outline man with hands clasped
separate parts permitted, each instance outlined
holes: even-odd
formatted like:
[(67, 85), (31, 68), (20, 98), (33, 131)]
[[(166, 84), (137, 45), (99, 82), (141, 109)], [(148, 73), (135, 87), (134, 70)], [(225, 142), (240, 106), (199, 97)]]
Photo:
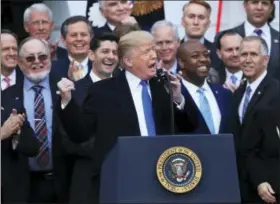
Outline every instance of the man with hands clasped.
[[(98, 202), (99, 184), (99, 176), (103, 160), (106, 155), (114, 145), (118, 136), (146, 136), (165, 135), (172, 134), (170, 108), (170, 98), (161, 80), (156, 76), (157, 70), (157, 63), (153, 37), (150, 33), (143, 31), (133, 31), (123, 36), (119, 42), (119, 53), (120, 65), (126, 70), (117, 77), (100, 81), (93, 84), (90, 88), (81, 111), (71, 96), (71, 91), (75, 88), (73, 82), (64, 78), (58, 84), (61, 96), (61, 106), (57, 107), (60, 113), (60, 117), (67, 132), (72, 140), (78, 143), (85, 141), (93, 134), (95, 138), (95, 142), (93, 150), (93, 166), (91, 191), (96, 203)], [(196, 122), (187, 109), (188, 105), (181, 93), (180, 77), (169, 74), (173, 91), (176, 132), (191, 132), (195, 127)]]

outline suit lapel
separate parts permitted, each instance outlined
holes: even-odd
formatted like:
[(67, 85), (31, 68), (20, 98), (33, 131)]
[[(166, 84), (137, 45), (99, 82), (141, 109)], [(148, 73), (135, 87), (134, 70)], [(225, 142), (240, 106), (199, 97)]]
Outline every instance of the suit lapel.
[(52, 131), (53, 129), (52, 135), (55, 135), (55, 132), (57, 128), (58, 122), (58, 118), (55, 113), (57, 112), (52, 110), (56, 109), (54, 108), (56, 107), (56, 103), (61, 102), (57, 100), (59, 100), (59, 95), (56, 93), (57, 89), (56, 85), (57, 81), (52, 77), (49, 77), (49, 81), (51, 93), (52, 99), (52, 109), (51, 111), (53, 111), (52, 125)]
[(121, 109), (120, 113), (122, 113), (121, 117), (126, 118), (126, 124), (125, 124), (127, 128), (131, 129), (132, 130), (130, 131), (135, 133), (135, 135), (140, 135), (140, 131), (137, 114), (134, 104), (130, 89), (125, 75), (125, 72), (121, 72), (121, 73), (116, 79), (116, 84), (117, 82), (115, 94), (116, 92), (116, 97), (121, 105)]
[(232, 111), (234, 118), (234, 120), (238, 121), (239, 126), (241, 123), (240, 124), (239, 113), (239, 107), (245, 91), (246, 85), (248, 83), (244, 82), (246, 83), (241, 83), (238, 89), (235, 91), (234, 95), (233, 99), (234, 97), (233, 106), (233, 113)]
[(267, 84), (267, 76), (266, 76), (257, 88), (254, 93), (254, 94), (251, 99), (249, 103), (246, 111), (244, 120), (246, 120), (246, 119), (257, 103), (261, 98), (263, 94), (263, 93), (265, 90), (265, 88)]

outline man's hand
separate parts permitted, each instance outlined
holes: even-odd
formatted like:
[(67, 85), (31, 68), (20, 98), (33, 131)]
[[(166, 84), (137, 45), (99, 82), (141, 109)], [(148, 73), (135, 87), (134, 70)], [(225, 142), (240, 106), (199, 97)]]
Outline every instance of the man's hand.
[(178, 103), (179, 105), (183, 100), (183, 96), (181, 92), (181, 82), (180, 84), (181, 76), (179, 74), (175, 75), (174, 75), (167, 71), (168, 77), (169, 77), (172, 89), (174, 102)]
[(258, 194), (261, 198), (261, 199), (267, 203), (276, 203), (276, 199), (275, 196), (272, 195), (275, 194), (275, 193), (272, 188), (270, 184), (267, 182), (266, 182), (259, 184), (259, 186), (257, 188)]
[(121, 21), (121, 24), (131, 24), (132, 25), (137, 24), (137, 22), (135, 18), (131, 16), (129, 16), (127, 17)]
[(238, 86), (235, 85), (230, 83), (224, 83), (223, 87), (229, 90), (233, 93), (238, 89)]
[(17, 134), (20, 130), (26, 118), (25, 114), (17, 114), (17, 110), (13, 109), (11, 114), (9, 118), (6, 120), (1, 128), (1, 140), (2, 140), (6, 139), (10, 137), (14, 134)]
[(62, 78), (58, 83), (57, 85), (61, 96), (61, 101), (64, 106), (66, 106), (70, 101), (72, 97), (71, 91), (76, 89), (75, 88), (74, 83), (70, 80), (66, 78)]

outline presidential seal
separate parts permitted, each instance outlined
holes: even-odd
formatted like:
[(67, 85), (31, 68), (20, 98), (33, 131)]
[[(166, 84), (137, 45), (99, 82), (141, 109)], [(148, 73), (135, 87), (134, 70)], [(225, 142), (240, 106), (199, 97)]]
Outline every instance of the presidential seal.
[(173, 147), (168, 149), (162, 153), (158, 160), (156, 170), (158, 179), (162, 186), (168, 190), (175, 193), (184, 193), (188, 192), (192, 190), (197, 186), (200, 181), (202, 174), (202, 166), (200, 160), (196, 154), (191, 150), (187, 148), (178, 146), (179, 147)]

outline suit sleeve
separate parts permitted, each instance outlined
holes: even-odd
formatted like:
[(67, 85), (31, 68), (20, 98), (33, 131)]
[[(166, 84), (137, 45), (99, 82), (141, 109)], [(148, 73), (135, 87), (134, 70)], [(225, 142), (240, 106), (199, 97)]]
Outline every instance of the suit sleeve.
[(16, 151), (21, 153), (29, 157), (32, 157), (37, 155), (39, 151), (40, 146), (38, 141), (34, 134), (34, 132), (30, 125), (28, 121), (25, 121), (20, 133), (18, 141), (18, 144), (15, 150)]
[(257, 186), (262, 183), (268, 181), (270, 171), (266, 168), (266, 162), (259, 156), (262, 148), (262, 144), (263, 138), (267, 136), (266, 133), (266, 128), (271, 128), (269, 127), (265, 127), (265, 121), (268, 118), (260, 116), (257, 118), (257, 122), (254, 125), (254, 127), (251, 127), (251, 132), (243, 138), (247, 138), (242, 141), (243, 143), (244, 141), (244, 149), (243, 156), (245, 159), (245, 165), (246, 163), (245, 169), (247, 173), (249, 180), (249, 182), (253, 185), (254, 189), (257, 189)]
[(68, 134), (71, 140), (76, 143), (81, 143), (89, 140), (92, 135), (95, 131), (96, 127), (97, 109), (96, 111), (97, 103), (98, 92), (95, 91), (94, 86), (93, 86), (89, 89), (89, 93), (84, 102), (82, 107), (79, 106), (73, 97), (72, 98), (68, 105), (62, 110), (61, 108), (61, 104), (59, 102), (56, 107), (56, 108), (59, 114), (59, 116), (67, 134)]

